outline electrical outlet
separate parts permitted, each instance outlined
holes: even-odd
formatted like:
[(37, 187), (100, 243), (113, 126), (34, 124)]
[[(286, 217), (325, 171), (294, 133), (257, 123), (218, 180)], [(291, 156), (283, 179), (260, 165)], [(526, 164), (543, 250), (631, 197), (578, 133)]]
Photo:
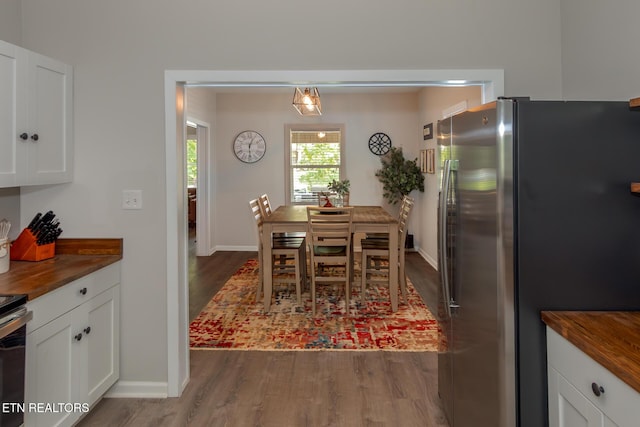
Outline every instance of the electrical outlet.
[(142, 209), (142, 190), (122, 190), (122, 209)]

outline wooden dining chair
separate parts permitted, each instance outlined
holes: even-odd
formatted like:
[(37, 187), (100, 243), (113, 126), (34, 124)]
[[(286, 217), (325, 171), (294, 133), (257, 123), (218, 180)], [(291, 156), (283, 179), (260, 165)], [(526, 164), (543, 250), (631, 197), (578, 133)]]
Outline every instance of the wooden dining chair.
[[(368, 283), (389, 283), (389, 242), (388, 235), (386, 239), (377, 236), (372, 238), (365, 238), (361, 240), (361, 299), (363, 304), (365, 303), (366, 293), (366, 287)], [(398, 231), (398, 277), (400, 284), (400, 288), (405, 302), (407, 301), (407, 297), (405, 267), (405, 246), (408, 221), (415, 202), (411, 197), (404, 196), (399, 218)]]
[[(263, 218), (269, 217), (273, 212), (268, 195), (266, 193), (261, 195), (260, 195), (258, 199), (260, 208)], [(297, 238), (306, 237), (306, 232), (280, 232), (278, 233), (274, 233), (272, 237), (274, 239), (279, 240), (291, 238)]]
[(272, 265), (273, 283), (295, 284), (296, 288), (297, 300), (298, 305), (302, 305), (302, 299), (301, 297), (302, 289), (306, 284), (307, 277), (306, 238), (304, 237), (283, 239), (284, 240), (271, 240), (272, 250), (272, 255), (271, 260), (265, 260), (263, 256), (263, 218), (258, 199), (254, 199), (249, 202), (252, 215), (256, 223), (258, 242), (259, 280), (256, 292), (256, 301), (260, 300), (263, 290), (263, 270), (264, 262), (270, 262)]
[[(388, 240), (389, 236), (388, 237), (388, 233), (367, 233), (365, 237), (368, 239), (379, 239)], [(406, 195), (402, 198), (398, 214), (398, 221), (400, 221), (403, 213), (403, 209), (406, 201), (409, 200), (413, 201), (413, 199)]]
[[(316, 315), (316, 285), (320, 282), (326, 282), (330, 283), (343, 282), (345, 289), (345, 313), (349, 315), (349, 307), (351, 267), (352, 207), (331, 208), (307, 206), (308, 240), (310, 257), (312, 308), (313, 315)], [(338, 274), (341, 270), (345, 274)]]

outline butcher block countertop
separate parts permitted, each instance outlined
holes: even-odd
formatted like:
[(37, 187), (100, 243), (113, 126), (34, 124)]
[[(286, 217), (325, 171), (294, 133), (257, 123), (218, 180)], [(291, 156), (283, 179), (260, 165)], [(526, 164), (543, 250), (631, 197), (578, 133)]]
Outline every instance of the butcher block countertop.
[(547, 325), (638, 392), (640, 392), (640, 312), (628, 311), (542, 311), (542, 319)]
[(0, 294), (27, 294), (30, 301), (36, 298), (118, 261), (122, 258), (123, 239), (110, 238), (106, 239), (58, 239), (56, 243), (56, 253), (54, 257), (46, 260), (36, 262), (26, 261), (11, 261), (9, 271), (0, 275)]

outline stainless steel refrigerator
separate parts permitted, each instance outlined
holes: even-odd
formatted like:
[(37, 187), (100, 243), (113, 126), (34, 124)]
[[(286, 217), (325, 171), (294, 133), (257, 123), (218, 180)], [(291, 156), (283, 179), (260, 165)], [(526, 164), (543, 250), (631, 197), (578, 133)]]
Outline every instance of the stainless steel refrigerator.
[(438, 140), (441, 163), (441, 182), (438, 236), (441, 283), (439, 315), (443, 333), (438, 359), (440, 396), (451, 427), (538, 427), (548, 425), (545, 328), (539, 314), (543, 310), (640, 310), (640, 198), (630, 192), (630, 182), (640, 181), (640, 111), (630, 111), (628, 102), (595, 102), (531, 101), (524, 99), (502, 99), (438, 122)]

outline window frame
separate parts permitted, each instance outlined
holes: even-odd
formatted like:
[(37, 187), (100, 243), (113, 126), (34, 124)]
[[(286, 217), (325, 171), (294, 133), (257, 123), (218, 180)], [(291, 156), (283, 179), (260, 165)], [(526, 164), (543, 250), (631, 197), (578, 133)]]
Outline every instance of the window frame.
[(298, 202), (294, 203), (292, 200), (292, 176), (291, 153), (291, 132), (300, 131), (306, 132), (313, 131), (321, 132), (340, 131), (340, 162), (339, 171), (340, 181), (346, 178), (346, 151), (345, 124), (332, 124), (316, 123), (314, 124), (285, 124), (285, 146), (284, 152), (285, 160), (284, 164), (285, 174), (285, 205), (309, 205), (309, 202)]

